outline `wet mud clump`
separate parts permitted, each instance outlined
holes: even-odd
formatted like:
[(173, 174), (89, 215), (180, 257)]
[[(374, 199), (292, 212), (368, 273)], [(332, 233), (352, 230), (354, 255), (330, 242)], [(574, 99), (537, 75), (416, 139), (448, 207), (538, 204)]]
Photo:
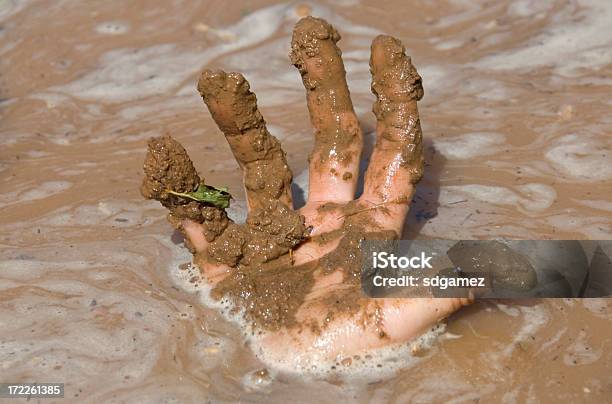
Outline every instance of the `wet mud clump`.
[(209, 259), (214, 263), (225, 264), (231, 267), (235, 267), (240, 264), (246, 266), (266, 263), (286, 254), (309, 236), (309, 230), (305, 225), (303, 216), (292, 210), (282, 203), (277, 201), (253, 211), (249, 215), (244, 226), (232, 223), (220, 237), (210, 244), (208, 251)]
[(209, 241), (213, 240), (224, 231), (228, 224), (229, 220), (224, 210), (210, 204), (204, 203), (171, 193), (190, 193), (196, 191), (203, 184), (187, 153), (181, 144), (168, 135), (150, 139), (144, 165), (145, 176), (140, 189), (142, 194), (145, 198), (158, 200), (161, 204), (169, 210), (168, 219), (171, 224), (178, 229), (182, 230), (182, 221), (188, 219), (202, 224), (204, 236)]
[(313, 263), (300, 266), (292, 267), (290, 262), (284, 261), (271, 266), (240, 266), (214, 288), (212, 294), (213, 298), (219, 299), (226, 297), (233, 301), (237, 309), (243, 309), (246, 318), (254, 330), (262, 329), (272, 331), (277, 331), (282, 328), (288, 328), (299, 326), (296, 315), (300, 307), (304, 304), (307, 294), (311, 291), (315, 281), (313, 274), (317, 266)]
[[(169, 136), (163, 136), (150, 139), (148, 143), (148, 152), (145, 159), (144, 166), (145, 177), (141, 187), (141, 194), (148, 199), (155, 199), (161, 202), (164, 207), (172, 210), (189, 202), (184, 199), (168, 193), (169, 190), (180, 192), (193, 192), (200, 183), (200, 179), (191, 161), (182, 145)], [(198, 216), (186, 216), (195, 220)]]

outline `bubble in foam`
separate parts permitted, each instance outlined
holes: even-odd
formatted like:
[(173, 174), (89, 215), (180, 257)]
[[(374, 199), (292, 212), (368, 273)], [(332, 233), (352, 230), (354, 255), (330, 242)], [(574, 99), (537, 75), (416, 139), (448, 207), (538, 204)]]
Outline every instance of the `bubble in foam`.
[(266, 368), (262, 368), (257, 370), (250, 372), (243, 376), (242, 383), (246, 390), (255, 391), (262, 390), (271, 385), (275, 377), (275, 373)]

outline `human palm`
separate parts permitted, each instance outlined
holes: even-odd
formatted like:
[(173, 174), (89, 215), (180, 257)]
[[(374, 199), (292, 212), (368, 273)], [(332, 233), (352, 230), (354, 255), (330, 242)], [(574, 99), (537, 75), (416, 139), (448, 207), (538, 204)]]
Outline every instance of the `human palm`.
[[(360, 242), (365, 239), (391, 239), (401, 235), (415, 186), (423, 170), (422, 139), (417, 102), (423, 95), (421, 80), (399, 40), (382, 34), (373, 40), (371, 57), (372, 89), (377, 98), (373, 110), (377, 118), (377, 141), (365, 176), (363, 193), (355, 199), (362, 148), (362, 133), (350, 99), (342, 59), (336, 43), (341, 37), (325, 20), (307, 17), (298, 22), (293, 33), (291, 61), (300, 71), (306, 90), (311, 122), (315, 129), (315, 144), (309, 159), (309, 186), (307, 203), (297, 211), (292, 210), (291, 173), (279, 142), (269, 134), (248, 83), (240, 74), (205, 70), (197, 86), (215, 121), (228, 140), (233, 153), (243, 171), (249, 214), (245, 225), (232, 224), (222, 208), (167, 193), (169, 186), (180, 192), (192, 192), (199, 179), (188, 178), (193, 168), (183, 149), (170, 138), (153, 139), (145, 165), (144, 196), (160, 200), (170, 211), (169, 218), (186, 236), (203, 276), (212, 288), (214, 298), (230, 300), (258, 335), (257, 352), (264, 359), (301, 366), (313, 360), (350, 357), (370, 349), (410, 341), (470, 301), (456, 298), (370, 299), (361, 294), (359, 283)], [(169, 162), (163, 165), (161, 155)], [(179, 159), (185, 164), (171, 163)]]

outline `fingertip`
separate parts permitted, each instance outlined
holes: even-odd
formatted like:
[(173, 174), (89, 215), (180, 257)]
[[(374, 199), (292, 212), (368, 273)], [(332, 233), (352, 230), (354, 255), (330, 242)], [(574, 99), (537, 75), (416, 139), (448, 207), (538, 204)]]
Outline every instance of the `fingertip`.
[(141, 194), (147, 199), (156, 199), (166, 207), (170, 209), (174, 208), (176, 204), (176, 198), (166, 191), (170, 189), (176, 192), (190, 192), (199, 184), (200, 179), (194, 166), (184, 147), (176, 140), (168, 135), (151, 138), (147, 144), (147, 150), (143, 166), (144, 176), (141, 188)]
[(305, 62), (308, 59), (319, 56), (321, 51), (321, 44), (327, 40), (331, 41), (334, 47), (341, 37), (337, 30), (324, 19), (308, 16), (299, 20), (296, 24), (293, 31), (291, 45), (290, 59), (293, 65), (299, 69), (303, 75), (306, 69)]
[(396, 64), (397, 60), (406, 52), (400, 40), (388, 35), (379, 35), (373, 39), (371, 47), (370, 67), (375, 74), (377, 72), (382, 68)]
[(411, 59), (406, 53), (405, 47), (399, 39), (388, 35), (379, 35), (372, 41), (370, 63), (370, 69), (372, 76), (372, 90), (377, 97), (395, 101), (404, 102), (412, 100), (420, 100), (424, 95), (421, 77), (412, 63)]
[(311, 45), (313, 41), (331, 39), (334, 43), (341, 39), (341, 37), (337, 30), (329, 23), (323, 19), (311, 16), (307, 16), (300, 19), (296, 24), (293, 31), (292, 43), (297, 43), (303, 46)]
[(197, 89), (201, 95), (205, 98), (212, 93), (213, 88), (218, 86), (214, 85), (219, 83), (225, 73), (221, 71), (215, 71), (210, 69), (206, 69), (202, 71), (202, 72), (198, 81)]

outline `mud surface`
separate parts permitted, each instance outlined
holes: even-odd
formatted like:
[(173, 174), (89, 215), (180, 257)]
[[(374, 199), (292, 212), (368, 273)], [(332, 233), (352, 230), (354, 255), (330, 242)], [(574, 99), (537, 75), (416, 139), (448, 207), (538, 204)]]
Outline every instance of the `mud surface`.
[(255, 266), (274, 260), (286, 254), (309, 236), (309, 230), (305, 225), (303, 216), (289, 208), (280, 202), (272, 202), (267, 206), (254, 210), (248, 217), (245, 225), (232, 225), (216, 240), (209, 246), (209, 255), (214, 261), (234, 267), (238, 265)]
[(308, 11), (329, 21), (342, 32), (341, 46), (355, 113), (361, 123), (367, 157), (375, 138), (369, 65), (371, 39), (385, 32), (401, 39), (425, 84), (426, 95), (420, 103), (425, 168), (403, 236), (460, 239), (496, 238), (611, 239), (610, 102), (610, 5), (608, 1), (492, 2), (391, 2), (383, 9), (378, 2), (350, 1), (300, 4), (268, 2), (183, 2), (180, 7), (134, 2), (128, 4), (68, 2), (48, 3), (8, 2), (0, 13), (0, 289), (0, 373), (5, 381), (66, 380), (66, 402), (243, 401), (394, 402), (459, 400), (489, 402), (607, 402), (611, 393), (611, 302), (604, 299), (481, 302), (455, 315), (442, 338), (412, 367), (378, 383), (313, 381), (275, 375), (263, 369), (233, 325), (200, 303), (197, 288), (177, 282), (192, 258), (166, 221), (167, 211), (156, 201), (144, 201), (138, 190), (142, 180), (142, 158), (147, 140), (168, 133), (184, 145), (210, 185), (228, 185), (234, 199), (228, 213), (238, 223), (245, 222), (242, 174), (225, 139), (205, 112), (194, 86), (203, 68), (242, 72), (250, 82), (270, 131), (282, 144), (299, 188), (307, 189), (306, 162), (314, 142), (300, 78), (286, 57), (294, 23)]

